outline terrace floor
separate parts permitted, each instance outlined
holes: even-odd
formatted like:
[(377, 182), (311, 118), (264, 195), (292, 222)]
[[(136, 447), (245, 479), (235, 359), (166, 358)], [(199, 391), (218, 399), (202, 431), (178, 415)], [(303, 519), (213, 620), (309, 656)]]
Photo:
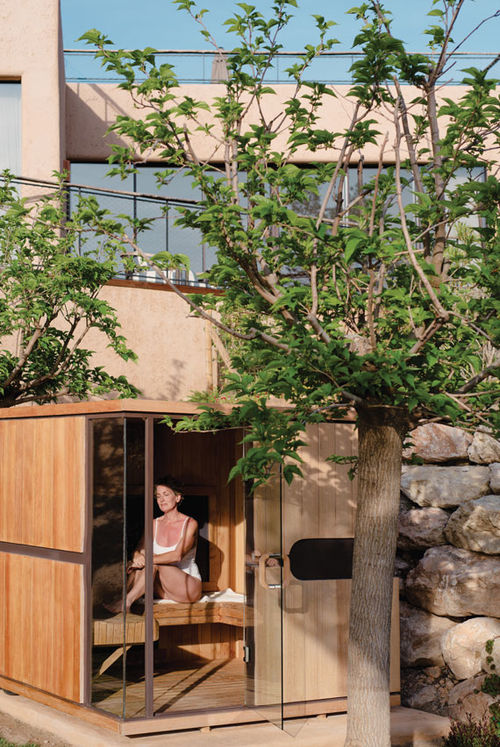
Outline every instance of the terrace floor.
[[(154, 673), (154, 709), (157, 714), (172, 712), (244, 706), (245, 702), (245, 664), (240, 659), (219, 660), (201, 660), (188, 664), (173, 664), (165, 670), (163, 667)], [(116, 715), (122, 715), (123, 707), (122, 667), (121, 662), (117, 662), (107, 671), (93, 680), (93, 703), (99, 708)], [(144, 716), (145, 689), (143, 671), (140, 660), (137, 656), (135, 660), (127, 659), (127, 684), (125, 688), (125, 713), (128, 718)]]

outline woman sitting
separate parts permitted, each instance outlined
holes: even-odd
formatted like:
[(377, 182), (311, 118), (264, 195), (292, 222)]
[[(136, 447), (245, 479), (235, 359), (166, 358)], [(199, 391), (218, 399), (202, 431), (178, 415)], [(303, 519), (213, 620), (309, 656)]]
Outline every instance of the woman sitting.
[[(163, 477), (155, 486), (155, 493), (158, 506), (163, 515), (154, 520), (153, 535), (153, 557), (154, 593), (156, 598), (169, 599), (178, 602), (197, 602), (201, 596), (201, 576), (195, 560), (198, 531), (198, 525), (195, 519), (178, 511), (183, 497), (174, 482)], [(128, 590), (125, 602), (126, 610), (130, 609), (131, 605), (145, 593), (145, 555), (144, 538), (143, 536), (126, 568), (129, 578), (127, 586)], [(123, 604), (121, 600), (105, 607), (116, 614), (122, 611)]]

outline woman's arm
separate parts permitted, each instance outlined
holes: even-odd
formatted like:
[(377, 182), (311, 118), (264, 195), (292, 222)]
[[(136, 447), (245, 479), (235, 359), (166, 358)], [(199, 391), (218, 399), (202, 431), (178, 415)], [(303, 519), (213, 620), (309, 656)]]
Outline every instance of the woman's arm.
[(144, 533), (141, 538), (134, 551), (133, 555), (132, 560), (127, 563), (127, 572), (135, 570), (144, 568), (145, 564), (145, 554)]
[(173, 551), (153, 555), (153, 560), (155, 564), (164, 565), (176, 563), (180, 561), (188, 551), (192, 549), (196, 542), (198, 530), (198, 523), (191, 516), (188, 520), (184, 536)]

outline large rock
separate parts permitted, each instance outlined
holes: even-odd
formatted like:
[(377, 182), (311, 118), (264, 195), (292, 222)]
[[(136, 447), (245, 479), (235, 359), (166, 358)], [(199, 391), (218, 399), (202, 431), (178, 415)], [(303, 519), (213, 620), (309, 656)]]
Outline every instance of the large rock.
[(440, 508), (427, 507), (414, 509), (399, 514), (398, 527), (398, 547), (404, 550), (412, 550), (447, 544), (447, 540), (445, 536), (444, 531), (449, 519), (448, 513)]
[(441, 650), (441, 637), (457, 624), (447, 618), (434, 615), (401, 601), (400, 606), (400, 639), (401, 667), (429, 667), (435, 665), (444, 666), (444, 661)]
[(500, 495), (487, 495), (475, 500), (467, 502), (458, 508), (451, 516), (445, 530), (446, 539), (454, 546), (478, 552), (489, 554), (500, 554)]
[(406, 581), (406, 597), (410, 603), (438, 615), (456, 617), (486, 616), (494, 617), (499, 615), (500, 605), (500, 558), (476, 553), (449, 546), (442, 546), (427, 550), (420, 562), (408, 575)]
[(495, 702), (495, 698), (485, 693), (481, 692), (481, 687), (484, 682), (486, 675), (480, 675), (457, 684), (449, 693), (448, 700), (448, 714), (451, 719), (457, 721), (466, 721), (469, 715), (475, 721), (479, 721), (490, 716), (489, 707)]
[(481, 431), (477, 431), (468, 450), (468, 454), (470, 461), (480, 464), (489, 464), (495, 462), (500, 462), (500, 442), (487, 433)]
[(435, 423), (432, 423), (415, 428), (409, 435), (412, 445), (403, 451), (403, 458), (409, 458), (414, 455), (419, 457), (428, 463), (437, 463), (468, 459), (468, 449), (473, 439), (470, 434), (458, 428)]
[(458, 680), (462, 680), (473, 677), (481, 672), (483, 656), (485, 652), (486, 642), (500, 635), (500, 620), (488, 617), (470, 618), (462, 623), (455, 625), (443, 635), (441, 648), (444, 660)]
[(465, 466), (446, 467), (430, 466), (404, 466), (402, 470), (401, 489), (403, 493), (415, 503), (421, 506), (429, 506), (445, 508), (453, 508), (487, 494), (489, 490), (490, 471), (488, 467), (474, 466)]
[(500, 463), (496, 463), (490, 464), (489, 468), (490, 472), (490, 488), (492, 493), (496, 494), (500, 494)]

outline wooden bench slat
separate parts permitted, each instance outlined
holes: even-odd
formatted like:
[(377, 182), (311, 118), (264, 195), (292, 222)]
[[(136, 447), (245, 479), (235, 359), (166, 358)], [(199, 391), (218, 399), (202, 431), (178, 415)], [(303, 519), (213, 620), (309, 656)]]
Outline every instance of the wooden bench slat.
[[(158, 639), (160, 626), (176, 626), (195, 624), (220, 623), (238, 627), (251, 624), (253, 610), (242, 603), (226, 602), (198, 602), (193, 604), (183, 603), (159, 603), (153, 604), (154, 627), (154, 640)], [(103, 620), (93, 620), (94, 645), (118, 645), (123, 643), (124, 635), (122, 614), (115, 617)], [(145, 639), (145, 617), (128, 613), (125, 634), (126, 644), (143, 643)]]
[(193, 604), (171, 603), (157, 603), (153, 605), (153, 613), (160, 626), (212, 623), (220, 623), (243, 627), (245, 623), (245, 609), (248, 617), (249, 610), (243, 603), (221, 602), (198, 602)]

